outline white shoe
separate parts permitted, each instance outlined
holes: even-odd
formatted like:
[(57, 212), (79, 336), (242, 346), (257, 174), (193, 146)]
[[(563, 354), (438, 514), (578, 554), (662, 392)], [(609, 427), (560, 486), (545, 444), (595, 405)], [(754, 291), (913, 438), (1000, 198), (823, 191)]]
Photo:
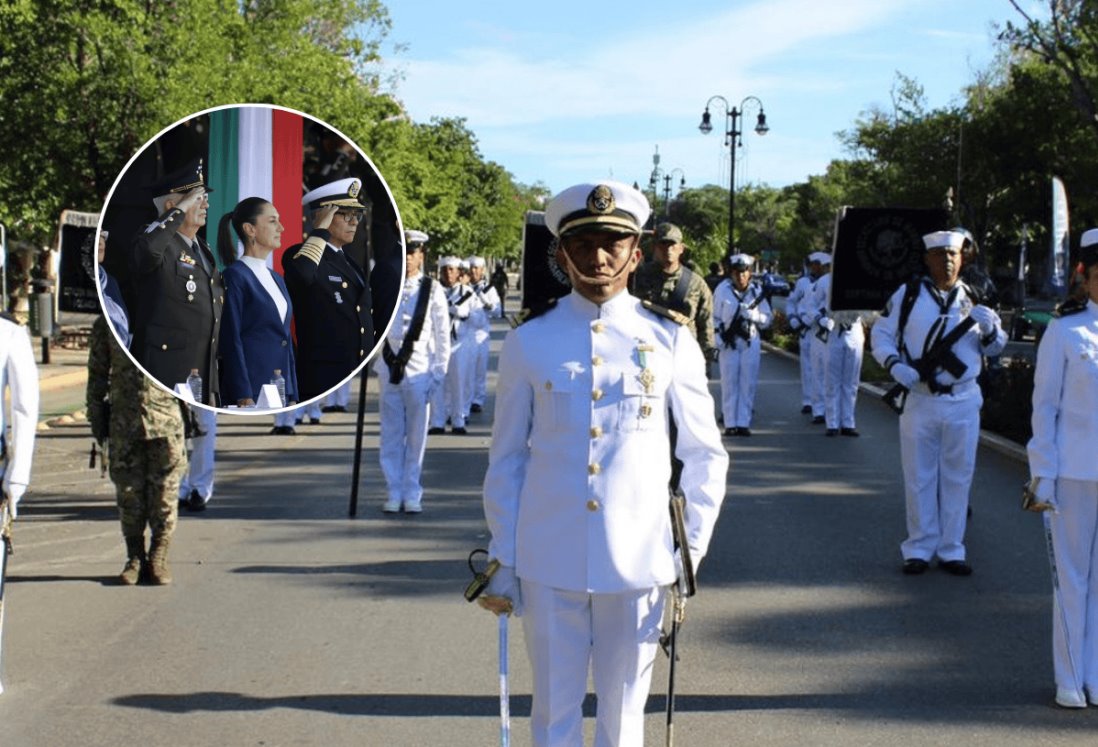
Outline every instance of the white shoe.
[(415, 502), (405, 502), (404, 507), (404, 513), (422, 513), (422, 507), (420, 501)]
[(1061, 687), (1057, 689), (1055, 701), (1058, 706), (1065, 708), (1085, 708), (1087, 704), (1082, 691), (1073, 688)]
[(399, 513), (401, 509), (401, 502), (398, 500), (389, 500), (382, 506), (382, 511), (386, 513)]

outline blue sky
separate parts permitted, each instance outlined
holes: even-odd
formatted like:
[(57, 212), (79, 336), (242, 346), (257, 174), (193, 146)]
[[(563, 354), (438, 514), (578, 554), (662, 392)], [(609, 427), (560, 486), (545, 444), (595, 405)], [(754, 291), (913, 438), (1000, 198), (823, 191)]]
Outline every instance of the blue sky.
[(647, 185), (657, 145), (665, 173), (680, 169), (688, 187), (728, 183), (728, 148), (723, 145), (723, 108), (714, 104), (712, 133), (704, 137), (697, 128), (708, 98), (720, 94), (736, 107), (746, 96), (757, 96), (764, 104), (770, 132), (762, 138), (752, 131), (757, 110), (748, 104), (744, 142), (737, 161), (736, 182), (783, 186), (823, 172), (829, 160), (845, 156), (835, 132), (851, 128), (859, 115), (875, 105), (889, 109), (897, 71), (919, 80), (932, 107), (960, 100), (960, 90), (994, 58), (994, 24), (1017, 18), (1008, 0), (674, 0), (598, 3), (564, 0), (538, 4), (507, 1), (389, 0), (393, 28), (383, 53), (390, 71), (401, 75), (394, 92), (415, 122), (438, 116), (465, 117), (485, 158), (502, 164), (522, 183), (545, 182), (554, 192), (579, 182), (608, 177)]

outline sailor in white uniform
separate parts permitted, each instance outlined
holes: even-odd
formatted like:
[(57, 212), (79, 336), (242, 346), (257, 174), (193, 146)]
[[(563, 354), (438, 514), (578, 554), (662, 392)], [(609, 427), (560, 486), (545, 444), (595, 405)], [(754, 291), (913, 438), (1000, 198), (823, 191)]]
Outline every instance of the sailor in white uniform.
[(447, 256), (439, 260), (440, 281), (448, 306), (450, 317), (449, 327), (450, 341), (449, 363), (444, 384), (433, 394), (429, 433), (440, 434), (444, 432), (444, 427), (449, 420), (452, 434), (467, 435), (466, 422), (469, 398), (466, 393), (471, 380), (470, 372), (475, 357), (474, 330), (471, 320), (473, 313), (480, 303), (474, 290), (469, 286), (459, 281), (463, 262), (457, 257)]
[(424, 248), (429, 236), (423, 232), (412, 230), (405, 233), (406, 275), (395, 316), (376, 364), (379, 382), (380, 437), (379, 458), (387, 489), (387, 499), (382, 508), (385, 513), (419, 513), (422, 509), (423, 488), (420, 481), (425, 449), (430, 398), (434, 391), (442, 389), (450, 356), (450, 322), (446, 299), (440, 284), (423, 273)]
[[(4, 315), (0, 315), (0, 445), (0, 476), (2, 480), (2, 502), (6, 501), (12, 519), (17, 516), (17, 507), (29, 484), (38, 413), (39, 399), (38, 375), (28, 331)], [(10, 394), (10, 418), (6, 416), (5, 393)], [(7, 436), (9, 425), (11, 436), (10, 441)]]
[(1057, 704), (1074, 709), (1098, 704), (1098, 551), (1098, 462), (1095, 458), (1095, 446), (1098, 442), (1098, 246), (1098, 229), (1090, 229), (1082, 234), (1082, 268), (1088, 298), (1062, 306), (1059, 317), (1050, 322), (1038, 348), (1033, 397), (1033, 436), (1027, 447), (1031, 476), (1037, 478), (1036, 497), (1056, 508), (1050, 520), (1060, 591), (1053, 601), (1053, 654)]
[(476, 294), (479, 302), (470, 317), (473, 328), (475, 355), (471, 369), (472, 380), (467, 393), (470, 400), (468, 410), (473, 413), (481, 412), (487, 399), (487, 374), (489, 354), (491, 320), (502, 318), (502, 305), (498, 293), (485, 276), (486, 262), (484, 258), (479, 256), (472, 256), (466, 259), (470, 267), (471, 286)]
[(798, 278), (787, 299), (786, 314), (791, 329), (799, 335), (799, 355), (802, 395), (802, 414), (812, 414), (813, 375), (811, 365), (811, 349), (812, 339), (809, 335), (810, 329), (802, 318), (802, 306), (812, 285), (822, 272), (817, 251), (808, 256), (809, 269), (807, 273)]
[[(871, 333), (873, 355), (896, 381), (910, 390), (899, 424), (906, 499), (907, 539), (901, 544), (904, 574), (922, 574), (936, 555), (940, 568), (959, 577), (971, 574), (964, 543), (969, 496), (979, 437), (982, 395), (976, 379), (981, 370), (982, 356), (999, 354), (1007, 341), (997, 314), (986, 306), (973, 304), (967, 286), (959, 280), (963, 234), (941, 230), (924, 236), (928, 276), (903, 285), (892, 295)], [(925, 376), (915, 368), (938, 343), (947, 344), (956, 361), (939, 357)], [(902, 323), (905, 295), (912, 292), (913, 304)], [(967, 330), (952, 332), (962, 324)]]
[(728, 259), (729, 278), (721, 282), (714, 293), (714, 307), (713, 322), (719, 355), (722, 399), (722, 412), (726, 435), (749, 436), (761, 357), (759, 330), (769, 328), (773, 316), (770, 304), (760, 284), (751, 278), (751, 268), (755, 258), (738, 252)]
[(689, 329), (650, 311), (626, 291), (627, 276), (640, 261), (639, 236), (650, 209), (642, 193), (624, 184), (610, 181), (570, 187), (546, 206), (546, 226), (561, 239), (555, 257), (570, 279), (574, 290), (541, 316), (529, 320), (508, 335), (501, 350), (495, 419), (483, 501), (491, 536), (489, 554), (502, 564), (481, 603), (498, 614), (512, 608), (521, 615), (534, 678), (531, 723), (534, 745), (579, 745), (583, 743), (582, 708), (590, 667), (598, 700), (595, 745), (641, 745), (645, 710), (667, 586), (677, 578), (668, 507), (669, 458), (668, 409), (678, 426), (676, 454), (685, 464), (680, 482), (686, 497), (688, 543), (696, 560), (706, 552), (724, 493), (728, 461), (714, 417), (701, 349)]
[(814, 424), (823, 424), (826, 420), (826, 386), (827, 366), (829, 357), (827, 341), (834, 323), (827, 315), (827, 308), (831, 279), (830, 272), (831, 256), (823, 252), (819, 252), (815, 255), (819, 265), (819, 272), (807, 291), (803, 303), (799, 304), (800, 316), (808, 328), (806, 335), (809, 341), (809, 350), (812, 379), (812, 412)]

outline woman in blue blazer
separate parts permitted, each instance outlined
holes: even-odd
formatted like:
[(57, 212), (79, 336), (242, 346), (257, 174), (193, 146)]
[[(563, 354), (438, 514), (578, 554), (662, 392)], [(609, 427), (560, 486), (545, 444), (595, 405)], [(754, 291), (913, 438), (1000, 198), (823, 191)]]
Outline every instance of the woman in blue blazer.
[[(243, 200), (220, 220), (218, 234), (218, 250), (225, 267), (223, 274), (226, 288), (219, 343), (221, 396), (224, 403), (251, 407), (258, 398), (262, 385), (273, 382), (275, 369), (280, 370), (286, 384), (284, 405), (297, 401), (298, 391), (291, 329), (292, 307), (283, 278), (267, 266), (268, 256), (279, 247), (283, 228), (275, 205), (261, 198), (250, 197)], [(229, 226), (243, 244), (243, 254), (236, 259), (236, 243)]]

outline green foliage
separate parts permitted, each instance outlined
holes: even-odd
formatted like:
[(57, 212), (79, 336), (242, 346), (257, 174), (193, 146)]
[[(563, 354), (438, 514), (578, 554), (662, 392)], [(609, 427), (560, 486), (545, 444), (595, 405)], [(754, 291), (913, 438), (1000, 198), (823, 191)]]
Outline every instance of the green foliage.
[(1032, 397), (1034, 381), (1034, 363), (1028, 359), (1017, 357), (1010, 360), (1009, 364), (990, 374), (987, 384), (982, 387), (985, 399), (981, 413), (981, 427), (994, 432), (1020, 444), (1026, 444), (1032, 436)]

